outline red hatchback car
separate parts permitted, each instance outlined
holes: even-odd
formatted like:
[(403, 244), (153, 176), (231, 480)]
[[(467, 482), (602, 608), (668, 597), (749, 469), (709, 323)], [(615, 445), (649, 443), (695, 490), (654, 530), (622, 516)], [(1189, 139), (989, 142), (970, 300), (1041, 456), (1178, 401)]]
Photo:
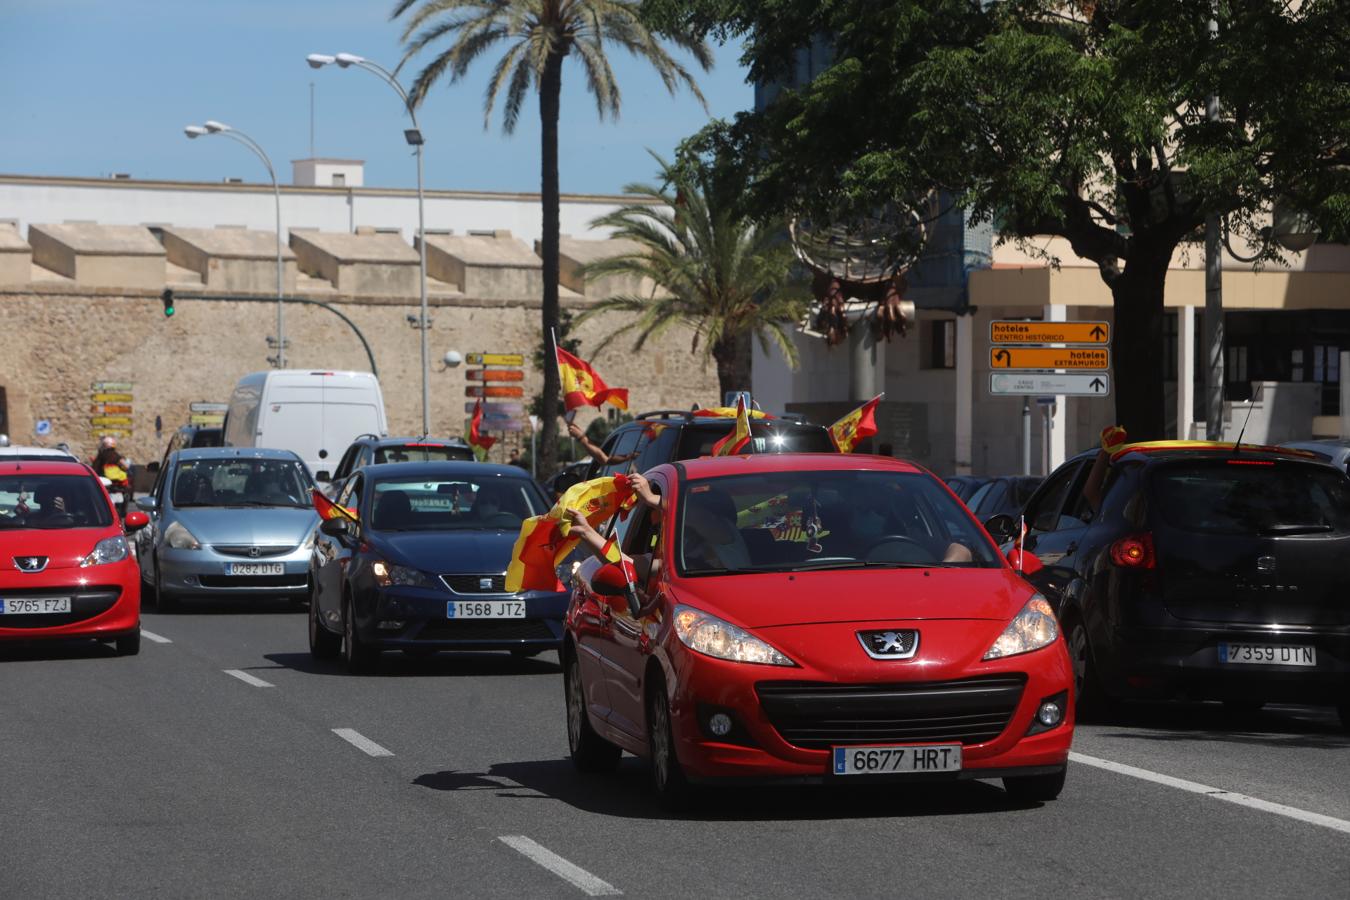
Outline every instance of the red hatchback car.
[(1073, 731), (1072, 668), (1051, 608), (1003, 557), (984, 529), (938, 479), (913, 464), (876, 456), (783, 454), (701, 459), (664, 465), (646, 473), (662, 506), (641, 506), (616, 523), (615, 536), (631, 567), (589, 558), (572, 572), (573, 591), (562, 652), (571, 757), (582, 771), (613, 770), (623, 750), (651, 759), (654, 785), (662, 800), (678, 805), (692, 783), (755, 779), (837, 782), (1002, 778), (1007, 792), (1023, 800), (1052, 800), (1062, 790)]
[[(114, 644), (119, 655), (136, 655), (140, 644), (140, 580), (137, 566), (121, 522), (103, 485), (88, 466), (75, 462), (28, 461), (0, 463), (0, 642), (46, 639), (92, 638)], [(147, 524), (147, 515), (138, 511), (127, 514), (126, 529), (133, 530)]]

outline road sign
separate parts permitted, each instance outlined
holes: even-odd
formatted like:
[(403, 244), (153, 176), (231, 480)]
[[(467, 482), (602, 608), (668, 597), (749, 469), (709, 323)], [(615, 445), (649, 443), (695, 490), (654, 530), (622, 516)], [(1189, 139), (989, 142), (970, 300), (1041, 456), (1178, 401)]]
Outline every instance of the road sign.
[(1020, 369), (1043, 370), (1065, 369), (1072, 370), (1105, 370), (1109, 368), (1109, 349), (1103, 348), (998, 347), (990, 347), (990, 364), (992, 369)]
[(35, 434), (38, 436), (45, 436), (51, 433), (52, 429), (51, 421), (44, 419), (40, 419), (35, 424)]
[(133, 391), (133, 384), (129, 382), (98, 381), (91, 384), (91, 391), (96, 392), (113, 392), (125, 393)]
[(221, 402), (191, 402), (189, 405), (189, 411), (193, 413), (211, 413), (224, 414), (228, 409), (228, 404)]
[(192, 413), (189, 418), (189, 424), (198, 426), (215, 427), (223, 425), (224, 418), (224, 414), (206, 413)]
[(997, 396), (1033, 396), (1060, 395), (1084, 397), (1105, 397), (1110, 395), (1110, 376), (1106, 373), (1012, 373), (993, 372), (990, 376), (990, 394)]
[(1103, 346), (1111, 344), (1111, 324), (1106, 322), (1070, 322), (995, 320), (990, 323), (990, 340), (993, 345), (1078, 344)]
[(466, 378), (470, 380), (485, 381), (497, 381), (514, 382), (523, 380), (523, 372), (519, 369), (470, 369), (465, 372)]
[(128, 415), (132, 413), (133, 409), (132, 405), (128, 403), (124, 404), (112, 403), (93, 403), (90, 410), (92, 414), (98, 415), (113, 414)]
[(91, 425), (114, 425), (130, 426), (132, 421), (130, 416), (94, 416), (89, 419)]
[(493, 385), (470, 385), (465, 387), (465, 395), (469, 397), (495, 398), (499, 397), (510, 398), (522, 398), (524, 394), (523, 386)]
[(524, 366), (524, 354), (484, 353), (470, 353), (465, 355), (465, 362), (469, 365), (488, 365), (511, 366)]
[[(482, 405), (485, 415), (498, 415), (520, 417), (524, 412), (524, 403), (508, 401), (499, 402), (483, 403)], [(465, 413), (471, 414), (477, 404), (473, 402), (465, 402), (464, 407)]]
[(129, 393), (111, 393), (97, 392), (92, 394), (91, 399), (96, 402), (114, 402), (129, 403), (133, 401), (133, 395)]
[(96, 439), (100, 439), (105, 436), (128, 437), (132, 435), (133, 431), (129, 428), (99, 428), (90, 432), (92, 438)]

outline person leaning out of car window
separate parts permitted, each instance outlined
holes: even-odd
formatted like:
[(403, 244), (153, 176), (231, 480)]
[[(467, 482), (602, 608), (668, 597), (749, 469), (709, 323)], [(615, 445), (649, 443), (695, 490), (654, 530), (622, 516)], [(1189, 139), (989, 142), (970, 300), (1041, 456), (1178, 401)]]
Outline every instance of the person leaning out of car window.
[(567, 428), (569, 436), (580, 444), (585, 452), (601, 466), (606, 466), (627, 462), (635, 457), (636, 453), (623, 454), (610, 456), (599, 446), (590, 441), (584, 430), (574, 422), (567, 422)]
[(1112, 425), (1103, 429), (1100, 435), (1100, 448), (1094, 460), (1082, 490), (1082, 496), (1089, 506), (1093, 517), (1100, 511), (1103, 498), (1103, 487), (1109, 467), (1111, 455), (1127, 443), (1127, 433), (1123, 427)]
[[(566, 513), (571, 524), (571, 534), (579, 538), (582, 544), (603, 561), (607, 561), (605, 552), (608, 540), (592, 527), (580, 511), (569, 508)], [(639, 502), (631, 515), (641, 515), (664, 511), (664, 498), (653, 489), (649, 481), (640, 474), (628, 475), (629, 482), (633, 487)], [(645, 588), (651, 578), (659, 574), (660, 562), (651, 551), (631, 557), (626, 554), (621, 555), (633, 568), (637, 576), (637, 585), (640, 598), (645, 605), (647, 599)]]

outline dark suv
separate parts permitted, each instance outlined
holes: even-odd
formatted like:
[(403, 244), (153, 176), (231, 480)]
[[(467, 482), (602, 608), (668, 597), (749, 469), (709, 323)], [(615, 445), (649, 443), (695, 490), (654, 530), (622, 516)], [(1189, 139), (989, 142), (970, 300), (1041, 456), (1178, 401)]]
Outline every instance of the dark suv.
[(474, 461), (474, 455), (467, 443), (457, 438), (446, 439), (407, 437), (382, 437), (372, 434), (364, 434), (355, 439), (345, 452), (333, 473), (316, 472), (316, 480), (332, 482), (327, 490), (333, 495), (355, 471), (368, 465), (402, 462)]
[[(1047, 597), (1060, 615), (1075, 669), (1079, 709), (1089, 713), (1109, 699), (1185, 697), (1222, 700), (1240, 710), (1276, 701), (1337, 703), (1343, 722), (1350, 728), (1350, 593), (1345, 590), (1345, 560), (1350, 558), (1350, 482), (1339, 469), (1298, 451), (1264, 447), (1158, 442), (1126, 450), (1111, 461), (1101, 494), (1100, 510), (1094, 511), (1084, 489), (1094, 456), (1081, 454), (1052, 473), (1026, 504), (1027, 547), (1045, 566), (1028, 577)], [(1009, 532), (1010, 518), (990, 521), (990, 530)]]
[[(639, 414), (635, 419), (616, 428), (605, 441), (603, 449), (611, 461), (607, 466), (592, 463), (588, 478), (631, 471), (643, 472), (663, 463), (709, 455), (714, 444), (733, 428), (734, 420), (727, 417), (696, 416), (693, 411), (658, 410)], [(743, 453), (836, 452), (827, 429), (792, 416), (751, 420), (751, 440)]]

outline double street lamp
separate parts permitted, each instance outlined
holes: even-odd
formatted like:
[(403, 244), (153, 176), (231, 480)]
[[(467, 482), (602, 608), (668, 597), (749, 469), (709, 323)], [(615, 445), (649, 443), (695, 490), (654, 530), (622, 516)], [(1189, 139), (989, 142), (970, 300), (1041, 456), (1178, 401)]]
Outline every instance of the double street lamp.
[(412, 127), (404, 130), (405, 141), (414, 148), (417, 165), (418, 242), (419, 248), (420, 318), (419, 322), (422, 384), (422, 431), (424, 436), (430, 433), (428, 326), (427, 268), (426, 263), (427, 254), (424, 212), (423, 171), (423, 137), (417, 122), (414, 106), (408, 93), (390, 72), (377, 64), (354, 54), (340, 53), (335, 55), (311, 54), (305, 58), (309, 66), (316, 69), (333, 64), (345, 69), (354, 66), (376, 75), (397, 92), (411, 121)]
[(246, 134), (214, 120), (208, 120), (201, 125), (188, 125), (183, 130), (189, 140), (208, 135), (220, 135), (230, 138), (252, 150), (263, 162), (271, 179), (274, 190), (276, 227), (277, 349), (277, 353), (274, 359), (276, 368), (284, 368), (285, 360), (284, 307), (284, 277), (279, 186), (272, 163), (259, 144)]

